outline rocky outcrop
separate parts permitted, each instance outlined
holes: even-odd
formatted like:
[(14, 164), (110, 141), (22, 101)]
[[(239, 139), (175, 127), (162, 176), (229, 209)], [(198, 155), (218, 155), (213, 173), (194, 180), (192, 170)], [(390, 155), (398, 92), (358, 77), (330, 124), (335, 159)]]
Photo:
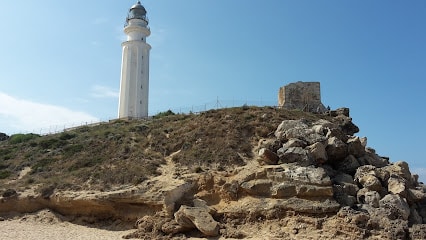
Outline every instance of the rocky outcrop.
[[(261, 230), (267, 225), (271, 231), (276, 231), (274, 237), (278, 239), (299, 239), (310, 238), (311, 233), (317, 231), (319, 235), (328, 234), (324, 239), (330, 239), (339, 236), (343, 239), (383, 238), (388, 239), (422, 239), (426, 234), (426, 199), (425, 186), (419, 183), (416, 175), (411, 174), (408, 164), (402, 161), (391, 163), (388, 158), (380, 156), (371, 148), (367, 147), (367, 139), (354, 136), (358, 129), (349, 116), (349, 109), (343, 108), (329, 113), (328, 120), (283, 120), (267, 138), (254, 140), (258, 143), (252, 149), (256, 155), (252, 158), (236, 153), (241, 158), (245, 160), (247, 165), (222, 171), (208, 170), (188, 173), (183, 171), (178, 174), (154, 177), (138, 185), (109, 192), (67, 192), (50, 189), (38, 194), (30, 195), (12, 190), (5, 192), (0, 200), (0, 212), (14, 211), (21, 212), (35, 211), (44, 208), (50, 208), (63, 214), (90, 215), (105, 218), (119, 218), (129, 221), (137, 220), (138, 232), (128, 237), (139, 237), (147, 239), (166, 239), (183, 234), (200, 237), (218, 237), (243, 238), (246, 234), (240, 231), (245, 226), (255, 225)], [(276, 230), (268, 224), (276, 224)]]

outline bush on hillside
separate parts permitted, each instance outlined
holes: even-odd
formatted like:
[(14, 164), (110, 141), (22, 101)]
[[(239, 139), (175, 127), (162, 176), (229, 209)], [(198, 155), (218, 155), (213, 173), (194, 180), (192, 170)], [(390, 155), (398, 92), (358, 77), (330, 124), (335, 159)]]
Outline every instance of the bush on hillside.
[(175, 113), (173, 111), (169, 110), (168, 110), (164, 112), (161, 112), (153, 116), (153, 118), (159, 118), (167, 116), (175, 115)]
[(33, 139), (40, 137), (40, 135), (31, 133), (27, 134), (15, 134), (13, 135), (8, 139), (9, 143), (14, 144), (16, 144), (26, 142)]

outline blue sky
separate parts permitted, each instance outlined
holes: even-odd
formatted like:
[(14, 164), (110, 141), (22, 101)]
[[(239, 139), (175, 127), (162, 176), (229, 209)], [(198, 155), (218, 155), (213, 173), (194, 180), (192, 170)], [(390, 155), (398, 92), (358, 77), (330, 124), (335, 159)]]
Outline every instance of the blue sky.
[[(426, 75), (426, 0), (398, 1), (394, 0), (356, 1), (328, 0), (321, 1), (293, 0), (270, 0), (266, 1), (248, 0), (181, 0), (146, 0), (141, 2), (147, 8), (152, 34), (147, 40), (152, 46), (150, 62), (150, 115), (170, 109), (177, 111), (198, 110), (216, 105), (219, 99), (219, 106), (239, 106), (245, 103), (276, 105), (278, 88), (295, 81), (320, 81), (323, 103), (333, 108), (349, 107), (354, 121), (361, 129), (359, 136), (367, 136), (369, 146), (375, 148), (380, 155), (389, 156), (391, 161), (406, 160), (414, 172), (418, 172), (426, 181), (426, 167), (424, 150), (426, 131), (424, 125), (426, 96), (424, 92)], [(123, 26), (128, 9), (137, 1), (95, 0), (87, 1), (22, 0), (0, 2), (0, 131), (5, 133), (52, 131), (71, 125), (116, 118), (121, 61), (121, 43), (124, 39)]]

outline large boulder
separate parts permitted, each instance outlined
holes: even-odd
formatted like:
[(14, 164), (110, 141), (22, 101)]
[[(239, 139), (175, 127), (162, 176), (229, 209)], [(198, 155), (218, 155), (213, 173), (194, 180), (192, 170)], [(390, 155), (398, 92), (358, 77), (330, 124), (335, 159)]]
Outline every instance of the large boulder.
[(379, 156), (374, 152), (372, 152), (370, 148), (367, 148), (365, 155), (359, 158), (358, 159), (362, 166), (363, 165), (372, 165), (379, 168), (387, 166), (389, 164), (389, 160), (386, 158), (381, 157)]
[(324, 143), (318, 142), (307, 147), (307, 149), (313, 158), (316, 163), (325, 163), (328, 159)]
[(266, 148), (273, 152), (277, 152), (278, 149), (282, 147), (282, 142), (277, 139), (260, 139), (258, 143), (258, 149)]
[(343, 161), (339, 161), (336, 163), (336, 167), (339, 172), (342, 172), (353, 175), (356, 171), (357, 169), (360, 165), (358, 161), (353, 155), (348, 155)]
[(338, 115), (333, 119), (337, 121), (339, 125), (342, 130), (346, 135), (353, 136), (354, 134), (359, 132), (359, 128), (352, 122), (352, 118), (342, 115)]
[(347, 142), (348, 148), (348, 152), (351, 156), (352, 155), (357, 158), (365, 155), (365, 148), (361, 142), (360, 138), (358, 137), (351, 137)]
[(262, 148), (259, 150), (258, 159), (259, 163), (264, 164), (277, 164), (279, 159), (278, 155), (274, 152), (267, 148)]
[(407, 180), (407, 183), (410, 187), (412, 184), (412, 178), (411, 173), (409, 169), (408, 163), (404, 161), (398, 161), (400, 162), (396, 162), (391, 165), (383, 167), (384, 170), (386, 171), (391, 175), (395, 175)]
[(308, 144), (304, 141), (296, 138), (292, 138), (290, 139), (286, 142), (284, 143), (282, 147), (287, 150), (288, 149), (294, 147), (298, 147), (305, 148), (307, 145)]
[(382, 190), (382, 186), (380, 181), (377, 177), (373, 175), (367, 174), (356, 180), (365, 188), (369, 189), (370, 191), (374, 191), (381, 192)]
[(215, 237), (219, 235), (219, 223), (213, 219), (213, 218), (208, 212), (205, 208), (195, 207), (181, 206), (179, 210), (174, 214), (176, 222), (181, 226), (188, 229), (197, 228), (201, 232), (207, 236)]
[(407, 202), (401, 196), (393, 194), (389, 194), (385, 196), (379, 201), (380, 208), (383, 208), (387, 210), (388, 215), (389, 219), (394, 219), (399, 218), (404, 220), (408, 220), (411, 211), (409, 206)]
[(377, 191), (367, 191), (369, 192), (365, 192), (364, 197), (365, 204), (369, 204), (371, 206), (375, 208), (377, 208), (379, 207), (380, 195)]
[(337, 161), (345, 159), (348, 154), (347, 147), (347, 145), (341, 140), (335, 137), (332, 137), (328, 139), (326, 149), (327, 155), (329, 160), (332, 161)]
[(304, 120), (283, 120), (276, 130), (275, 133), (276, 138), (284, 142), (288, 139), (286, 133), (288, 130), (295, 129), (307, 129), (308, 127)]
[(312, 159), (309, 155), (308, 151), (300, 147), (292, 147), (284, 151), (284, 148), (280, 149), (277, 154), (278, 154), (279, 158), (279, 163), (296, 163), (301, 166), (308, 166), (314, 164), (313, 160)]
[(346, 142), (348, 139), (348, 137), (340, 128), (336, 127), (334, 128), (327, 128), (326, 136), (327, 140), (329, 138), (335, 137), (344, 142)]
[(392, 175), (387, 182), (388, 188), (389, 193), (394, 194), (400, 195), (402, 197), (406, 198), (407, 196), (406, 180), (402, 178), (395, 175)]

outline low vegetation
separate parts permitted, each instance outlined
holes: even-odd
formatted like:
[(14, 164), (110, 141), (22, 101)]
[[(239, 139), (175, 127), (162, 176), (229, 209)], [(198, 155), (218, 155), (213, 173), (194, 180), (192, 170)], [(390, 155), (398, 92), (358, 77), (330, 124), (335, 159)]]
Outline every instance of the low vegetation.
[[(159, 114), (154, 119), (144, 120), (117, 120), (93, 126), (84, 126), (53, 135), (41, 136), (34, 134), (21, 134), (13, 135), (6, 141), (0, 142), (0, 188), (25, 188), (37, 185), (40, 189), (53, 186), (59, 189), (71, 189), (75, 190), (88, 189), (107, 190), (117, 185), (132, 184), (138, 184), (151, 177), (159, 174), (159, 167), (166, 162), (164, 158), (180, 150), (179, 154), (173, 155), (172, 161), (184, 172), (199, 172), (212, 169), (220, 171), (226, 171), (245, 164), (247, 159), (253, 158), (253, 146), (256, 146), (259, 139), (270, 136), (282, 120), (303, 118), (313, 121), (326, 116), (301, 112), (278, 109), (267, 107), (244, 107), (208, 111), (200, 114), (175, 114), (170, 111)], [(18, 179), (20, 172), (28, 167), (32, 170), (23, 177)]]

